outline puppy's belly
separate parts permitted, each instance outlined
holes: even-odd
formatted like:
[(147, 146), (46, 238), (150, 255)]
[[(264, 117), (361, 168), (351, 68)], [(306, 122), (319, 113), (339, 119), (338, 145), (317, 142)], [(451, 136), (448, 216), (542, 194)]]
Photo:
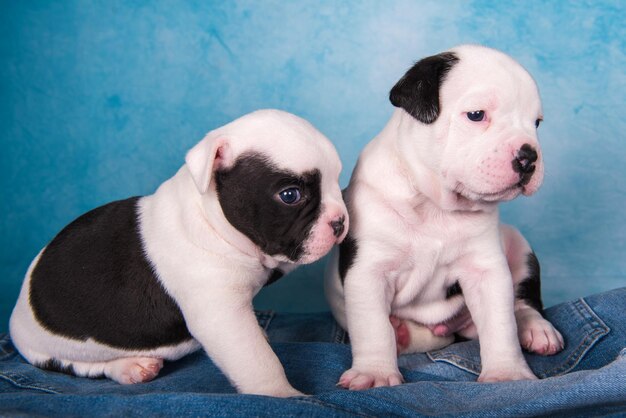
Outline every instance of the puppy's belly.
[(200, 344), (194, 339), (190, 339), (178, 344), (141, 350), (123, 349), (106, 345), (89, 338), (83, 341), (68, 338), (52, 333), (40, 325), (30, 312), (13, 315), (11, 322), (11, 336), (15, 345), (23, 356), (33, 364), (38, 365), (52, 359), (83, 362), (103, 362), (126, 357), (153, 357), (168, 360), (176, 360), (200, 348)]
[(445, 262), (441, 262), (441, 251), (430, 251), (427, 258), (435, 261), (431, 263), (421, 262), (392, 278), (395, 279), (395, 294), (392, 302), (391, 313), (399, 317), (412, 320), (421, 324), (430, 325), (446, 321), (453, 317), (465, 307), (465, 303), (461, 289), (454, 274), (450, 273), (455, 264), (452, 260), (445, 258)]
[(421, 324), (432, 325), (443, 323), (453, 318), (462, 311), (465, 306), (464, 298), (460, 295), (452, 297), (453, 298), (426, 301), (417, 299), (413, 303), (400, 306), (392, 306), (391, 313), (395, 316), (405, 319), (409, 319)]

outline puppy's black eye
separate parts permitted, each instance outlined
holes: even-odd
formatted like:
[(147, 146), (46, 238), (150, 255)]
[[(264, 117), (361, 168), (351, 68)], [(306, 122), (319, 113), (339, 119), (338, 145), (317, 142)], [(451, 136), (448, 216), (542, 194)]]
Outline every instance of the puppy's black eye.
[(482, 109), (478, 111), (473, 111), (467, 112), (467, 118), (472, 121), (474, 122), (478, 122), (483, 121), (485, 117), (485, 113)]
[(298, 203), (301, 199), (301, 193), (298, 187), (290, 187), (278, 193), (278, 197), (279, 197), (281, 201), (288, 205), (292, 205)]
[(537, 119), (535, 122), (535, 127), (538, 128), (542, 120), (541, 119)]

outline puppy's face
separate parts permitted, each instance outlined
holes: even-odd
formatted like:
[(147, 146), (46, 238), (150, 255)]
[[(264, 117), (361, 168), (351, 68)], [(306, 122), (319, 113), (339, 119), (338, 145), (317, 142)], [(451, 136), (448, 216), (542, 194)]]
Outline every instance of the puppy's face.
[[(338, 181), (341, 165), (335, 149), (327, 139), (306, 121), (288, 113), (271, 110), (263, 110), (247, 115), (211, 133), (187, 155), (187, 164), (201, 193), (210, 194), (209, 199), (218, 199), (223, 215), (230, 224), (249, 239), (264, 253), (278, 260), (300, 264), (313, 262), (323, 256), (346, 235), (348, 226), (347, 211), (342, 199)], [(203, 178), (208, 169), (211, 174), (210, 179)], [(205, 162), (212, 160), (211, 167), (204, 167)]]
[[(530, 195), (540, 187), (543, 176), (543, 162), (536, 131), (542, 117), (541, 103), (535, 82), (521, 66), (509, 57), (495, 50), (476, 46), (464, 46), (418, 62), (393, 89), (390, 97), (396, 106), (402, 107), (415, 117), (429, 132), (424, 143), (409, 143), (412, 138), (404, 138), (403, 148), (414, 150), (420, 161), (438, 176), (438, 183), (449, 192), (455, 193), (460, 201), (467, 200), (474, 202), (495, 202), (513, 199), (520, 194)], [(431, 88), (416, 87), (425, 84)]]

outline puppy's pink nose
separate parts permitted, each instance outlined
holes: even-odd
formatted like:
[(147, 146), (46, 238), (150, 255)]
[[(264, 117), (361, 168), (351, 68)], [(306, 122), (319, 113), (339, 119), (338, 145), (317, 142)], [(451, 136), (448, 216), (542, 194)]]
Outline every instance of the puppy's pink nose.
[(340, 216), (340, 217), (330, 222), (330, 225), (333, 230), (333, 233), (335, 237), (340, 237), (343, 232), (345, 227), (344, 224), (345, 218), (344, 216)]

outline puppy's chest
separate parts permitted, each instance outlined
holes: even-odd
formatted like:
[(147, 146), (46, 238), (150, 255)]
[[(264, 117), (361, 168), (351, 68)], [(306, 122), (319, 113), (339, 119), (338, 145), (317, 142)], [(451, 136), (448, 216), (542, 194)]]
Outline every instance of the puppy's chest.
[(436, 300), (445, 299), (449, 288), (453, 286), (458, 279), (458, 272), (467, 262), (470, 248), (474, 247), (476, 238), (480, 232), (473, 224), (453, 219), (436, 219), (419, 223), (406, 231), (406, 235), (408, 239), (408, 257), (403, 257), (399, 262), (398, 269), (394, 272), (395, 302), (401, 304), (413, 302), (416, 298), (426, 300)]

